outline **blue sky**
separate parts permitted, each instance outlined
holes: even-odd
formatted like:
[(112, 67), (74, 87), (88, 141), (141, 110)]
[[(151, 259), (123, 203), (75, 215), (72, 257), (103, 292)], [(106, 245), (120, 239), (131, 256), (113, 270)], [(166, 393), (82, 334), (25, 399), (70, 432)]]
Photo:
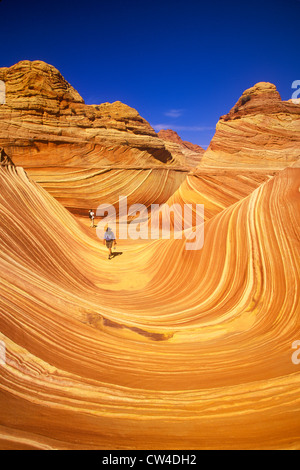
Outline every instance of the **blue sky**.
[(169, 1), (92, 0), (80, 1), (53, 0), (49, 2), (38, 0), (1, 0), (0, 5), (1, 41), (0, 66), (10, 66), (21, 60), (43, 60), (55, 66), (62, 74), (79, 92), (87, 104), (97, 104), (119, 100), (133, 107), (157, 130), (161, 128), (173, 128), (185, 140), (207, 147), (214, 134), (219, 117), (229, 111), (245, 90), (261, 80), (275, 83), (283, 99), (290, 99), (293, 92), (291, 87), (293, 82), (300, 79), (299, 47), (300, 43), (300, 0), (208, 1), (183, 0)]

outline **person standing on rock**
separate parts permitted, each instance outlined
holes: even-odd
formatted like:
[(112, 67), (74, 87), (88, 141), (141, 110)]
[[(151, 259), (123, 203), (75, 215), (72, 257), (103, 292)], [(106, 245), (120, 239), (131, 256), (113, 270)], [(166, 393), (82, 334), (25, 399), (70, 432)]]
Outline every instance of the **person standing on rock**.
[(89, 217), (91, 221), (91, 228), (94, 228), (95, 226), (94, 224), (95, 214), (93, 210), (90, 210), (89, 213)]
[(112, 256), (112, 248), (114, 244), (114, 247), (117, 243), (116, 242), (115, 236), (111, 229), (112, 228), (107, 227), (106, 231), (105, 231), (103, 243), (105, 244), (109, 251), (109, 254), (108, 259), (110, 260)]

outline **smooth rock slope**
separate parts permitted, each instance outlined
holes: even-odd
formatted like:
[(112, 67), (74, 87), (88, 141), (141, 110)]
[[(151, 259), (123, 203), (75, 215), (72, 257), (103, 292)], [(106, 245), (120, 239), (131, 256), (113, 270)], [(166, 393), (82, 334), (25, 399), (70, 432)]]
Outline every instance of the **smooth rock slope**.
[(292, 344), (299, 335), (300, 296), (299, 231), (300, 210), (299, 197), (300, 169), (287, 169), (259, 187), (250, 195), (222, 211), (206, 223), (204, 250), (197, 252), (186, 252), (184, 240), (160, 240), (119, 246), (125, 252), (107, 269), (107, 255), (99, 240), (90, 236), (82, 225), (48, 193), (30, 180), (22, 168), (9, 165), (0, 168), (0, 224), (2, 248), (0, 255), (1, 340), (6, 346), (6, 364), (0, 367), (0, 389), (1, 411), (0, 448), (55, 449), (156, 449), (241, 448), (262, 449), (299, 448), (300, 379), (299, 370), (292, 362)]

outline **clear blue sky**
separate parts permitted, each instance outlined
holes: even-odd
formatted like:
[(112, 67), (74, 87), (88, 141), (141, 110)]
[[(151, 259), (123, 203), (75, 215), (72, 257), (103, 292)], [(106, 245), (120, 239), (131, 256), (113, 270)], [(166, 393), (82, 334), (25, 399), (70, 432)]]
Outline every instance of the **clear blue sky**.
[(42, 60), (55, 66), (62, 74), (79, 92), (87, 104), (97, 104), (119, 100), (134, 108), (158, 130), (160, 126), (176, 130), (183, 139), (207, 147), (214, 133), (216, 124), (220, 116), (227, 113), (239, 98), (243, 91), (261, 80), (275, 83), (283, 99), (290, 99), (293, 91), (291, 87), (293, 80), (300, 80), (299, 48), (300, 44), (300, 0), (211, 1), (179, 0), (174, 1), (140, 0), (91, 0), (81, 1), (53, 0), (49, 2), (38, 0), (1, 0), (0, 5), (1, 33), (0, 66), (10, 66), (21, 60)]

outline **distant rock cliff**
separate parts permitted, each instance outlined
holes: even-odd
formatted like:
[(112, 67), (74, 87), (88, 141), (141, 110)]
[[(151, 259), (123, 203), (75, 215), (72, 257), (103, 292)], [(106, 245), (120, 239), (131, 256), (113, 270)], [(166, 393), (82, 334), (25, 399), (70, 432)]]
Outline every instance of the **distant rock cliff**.
[(172, 155), (176, 155), (179, 159), (182, 152), (184, 153), (186, 160), (187, 166), (195, 167), (199, 165), (201, 158), (205, 151), (203, 148), (198, 145), (182, 140), (180, 136), (174, 131), (170, 129), (165, 130), (160, 130), (157, 135), (167, 144), (167, 148), (171, 151)]
[(170, 129), (166, 130), (161, 130), (158, 132), (158, 136), (163, 140), (164, 140), (176, 143), (186, 148), (202, 155), (205, 151), (201, 146), (191, 143), (187, 141), (183, 141), (179, 135), (174, 131)]

